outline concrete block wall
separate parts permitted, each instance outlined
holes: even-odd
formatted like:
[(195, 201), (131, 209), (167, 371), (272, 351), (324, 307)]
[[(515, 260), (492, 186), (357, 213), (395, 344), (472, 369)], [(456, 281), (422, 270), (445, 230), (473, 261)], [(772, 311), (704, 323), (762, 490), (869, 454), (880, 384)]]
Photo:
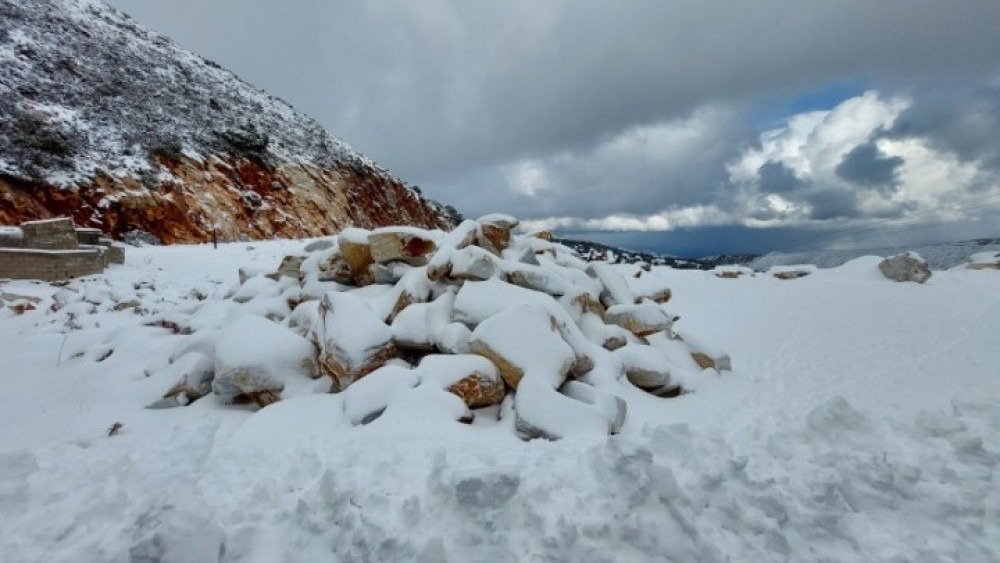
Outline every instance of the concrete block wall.
[(67, 218), (21, 223), (20, 228), (0, 228), (0, 278), (31, 279), (54, 281), (101, 273), (109, 264), (124, 264), (124, 247), (102, 236), (101, 230), (86, 228), (76, 229), (71, 219)]
[(0, 249), (0, 278), (29, 279), (37, 279), (47, 281), (63, 280), (83, 276), (97, 274), (103, 272), (106, 266), (105, 252), (97, 247), (72, 250), (53, 251), (30, 249)]
[(0, 227), (0, 248), (22, 248), (22, 236), (20, 230), (4, 230)]
[(23, 248), (57, 250), (66, 250), (78, 248), (78, 240), (73, 221), (68, 217), (54, 219), (25, 222), (20, 227), (23, 234), (22, 242)]
[(76, 228), (75, 231), (79, 245), (98, 245), (105, 234), (100, 229), (88, 228)]

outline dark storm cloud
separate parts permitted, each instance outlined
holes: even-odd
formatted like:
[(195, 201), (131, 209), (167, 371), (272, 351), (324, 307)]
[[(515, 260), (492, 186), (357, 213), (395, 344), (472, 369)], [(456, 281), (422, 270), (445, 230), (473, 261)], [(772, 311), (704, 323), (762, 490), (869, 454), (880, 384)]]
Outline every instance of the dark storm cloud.
[(758, 169), (759, 181), (759, 187), (762, 192), (779, 194), (792, 192), (800, 189), (805, 186), (805, 182), (801, 180), (786, 166), (782, 162), (768, 161)]
[[(473, 215), (500, 209), (529, 218), (555, 216), (595, 217), (618, 213), (647, 214), (696, 204), (738, 211), (739, 190), (728, 182), (725, 164), (758, 140), (752, 108), (758, 100), (790, 97), (824, 84), (861, 77), (872, 87), (910, 93), (913, 103), (898, 128), (941, 137), (937, 142), (972, 158), (1000, 161), (996, 135), (997, 103), (983, 79), (1000, 69), (1000, 2), (977, 0), (947, 4), (937, 0), (713, 2), (699, 0), (592, 2), (518, 0), (490, 3), (437, 0), (406, 2), (399, 0), (356, 2), (236, 0), (111, 1), (138, 19), (312, 115), (334, 133), (428, 194)], [(761, 185), (778, 193), (809, 193), (819, 216), (849, 216), (849, 199), (817, 194), (815, 187), (796, 185), (788, 171), (773, 167), (762, 170)], [(892, 161), (875, 158), (846, 165), (846, 175), (881, 180)], [(967, 122), (955, 125), (955, 100), (975, 98), (981, 105), (959, 112)], [(926, 83), (960, 85), (924, 100)]]
[(804, 200), (810, 205), (810, 218), (820, 221), (841, 218), (853, 218), (859, 216), (857, 193), (840, 189), (821, 189), (805, 196)]
[(875, 142), (870, 142), (856, 146), (847, 153), (835, 169), (836, 174), (845, 180), (863, 186), (877, 189), (884, 192), (888, 192), (898, 184), (897, 170), (904, 162), (904, 158), (897, 156), (887, 156), (878, 148)]
[(914, 103), (899, 116), (894, 125), (884, 136), (888, 138), (925, 137), (937, 148), (952, 152), (965, 161), (976, 161), (995, 171), (1000, 171), (1000, 137), (997, 133), (1000, 129), (1000, 75), (995, 77), (944, 86), (937, 84), (926, 85), (913, 93)]

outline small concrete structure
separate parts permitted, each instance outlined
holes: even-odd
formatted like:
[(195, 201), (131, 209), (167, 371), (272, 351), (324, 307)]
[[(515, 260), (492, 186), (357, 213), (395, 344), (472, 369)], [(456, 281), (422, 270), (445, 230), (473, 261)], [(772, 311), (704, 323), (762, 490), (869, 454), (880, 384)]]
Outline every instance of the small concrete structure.
[(54, 281), (102, 273), (109, 264), (124, 264), (124, 247), (104, 237), (99, 229), (77, 229), (68, 217), (46, 220), (25, 222), (18, 227), (0, 227), (0, 278), (23, 279), (35, 279)]

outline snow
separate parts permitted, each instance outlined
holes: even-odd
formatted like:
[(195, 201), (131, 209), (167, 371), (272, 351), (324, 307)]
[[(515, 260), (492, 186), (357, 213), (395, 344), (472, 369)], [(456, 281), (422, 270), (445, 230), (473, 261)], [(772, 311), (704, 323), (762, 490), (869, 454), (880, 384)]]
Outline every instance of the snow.
[(416, 303), (406, 308), (396, 316), (391, 325), (393, 336), (398, 344), (414, 348), (432, 348), (436, 345), (449, 348), (458, 345), (453, 342), (456, 337), (444, 334), (455, 331), (450, 327), (456, 293), (449, 291), (429, 303)]
[(479, 217), (476, 221), (477, 223), (485, 225), (492, 225), (503, 228), (510, 229), (516, 227), (520, 222), (514, 217), (510, 215), (499, 213), (492, 213)]
[(361, 245), (368, 245), (368, 237), (371, 232), (365, 229), (351, 227), (343, 230), (338, 235), (339, 240)]
[[(29, 281), (0, 281), (2, 293), (42, 298), (36, 310), (0, 317), (0, 382), (4, 395), (0, 449), (0, 548), (4, 561), (215, 561), (235, 562), (336, 560), (511, 561), (995, 561), (1000, 549), (1000, 377), (1000, 276), (964, 268), (936, 272), (926, 284), (895, 284), (878, 274), (879, 257), (865, 257), (788, 282), (764, 275), (723, 280), (708, 272), (656, 268), (634, 280), (634, 267), (615, 267), (635, 295), (652, 286), (670, 287), (676, 332), (733, 357), (733, 372), (697, 369), (684, 343), (659, 332), (649, 337), (650, 346), (670, 356), (671, 376), (691, 392), (665, 400), (623, 384), (620, 397), (629, 403), (625, 422), (615, 436), (523, 441), (513, 435), (513, 399), (460, 425), (464, 406), (424, 369), (388, 364), (336, 395), (317, 392), (307, 374), (288, 374), (302, 391), (260, 410), (223, 404), (214, 394), (174, 410), (144, 409), (178, 381), (167, 360), (193, 352), (216, 355), (217, 328), (247, 317), (257, 300), (233, 302), (239, 267), (274, 271), (284, 254), (302, 252), (301, 240), (243, 244), (128, 248), (125, 265), (60, 287)], [(595, 399), (573, 404), (583, 424), (608, 425), (616, 393), (572, 385), (566, 392)], [(382, 401), (385, 412), (370, 423), (353, 427), (352, 415)], [(170, 318), (196, 331), (189, 337), (156, 324)], [(254, 354), (254, 338), (232, 343), (240, 359)], [(521, 334), (518, 345), (544, 356), (538, 341)], [(552, 390), (552, 381), (539, 376), (521, 383)], [(137, 299), (138, 307), (114, 311), (115, 300)], [(573, 352), (559, 351), (539, 361), (572, 360)], [(515, 293), (496, 279), (477, 284)], [(366, 298), (343, 293), (360, 309)], [(472, 303), (473, 314), (490, 305)]]
[(445, 389), (471, 374), (478, 373), (491, 380), (498, 380), (500, 376), (494, 364), (482, 356), (467, 354), (459, 354), (455, 355), (435, 355), (425, 357), (420, 363), (419, 367), (423, 380), (440, 388)]

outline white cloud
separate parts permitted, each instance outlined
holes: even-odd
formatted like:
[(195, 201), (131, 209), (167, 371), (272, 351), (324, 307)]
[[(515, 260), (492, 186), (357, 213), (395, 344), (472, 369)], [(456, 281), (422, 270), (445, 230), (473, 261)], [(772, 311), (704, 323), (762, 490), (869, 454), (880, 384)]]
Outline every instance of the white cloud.
[(790, 118), (784, 127), (765, 132), (760, 137), (760, 147), (746, 151), (739, 158), (727, 164), (730, 180), (737, 184), (753, 183), (757, 180), (759, 168), (768, 162), (777, 162), (787, 166), (799, 179), (833, 185), (844, 184), (835, 173), (836, 167), (850, 150), (869, 141), (875, 133), (890, 126), (910, 102), (901, 98), (884, 99), (874, 90), (846, 100), (830, 110), (798, 114)]
[(615, 214), (604, 217), (585, 219), (574, 217), (552, 217), (522, 222), (526, 229), (560, 229), (590, 231), (636, 231), (640, 232), (667, 231), (675, 229), (730, 224), (735, 219), (715, 206), (691, 206), (647, 215), (635, 215)]
[[(735, 200), (746, 216), (745, 225), (802, 225), (817, 217), (822, 205), (838, 206), (842, 220), (887, 217), (932, 219), (961, 219), (963, 210), (983, 196), (1000, 190), (995, 173), (942, 148), (935, 147), (929, 137), (890, 135), (886, 133), (912, 102), (907, 98), (885, 96), (875, 91), (871, 91), (844, 101), (828, 111), (809, 112), (793, 116), (784, 127), (760, 134), (758, 147), (746, 151), (726, 165), (729, 179), (737, 189)], [(855, 183), (839, 174), (839, 167), (851, 151), (870, 143), (877, 148), (878, 157), (891, 163), (892, 185), (880, 189)], [(777, 163), (790, 170), (800, 184), (787, 193), (769, 193), (761, 183), (761, 167), (768, 163)]]

